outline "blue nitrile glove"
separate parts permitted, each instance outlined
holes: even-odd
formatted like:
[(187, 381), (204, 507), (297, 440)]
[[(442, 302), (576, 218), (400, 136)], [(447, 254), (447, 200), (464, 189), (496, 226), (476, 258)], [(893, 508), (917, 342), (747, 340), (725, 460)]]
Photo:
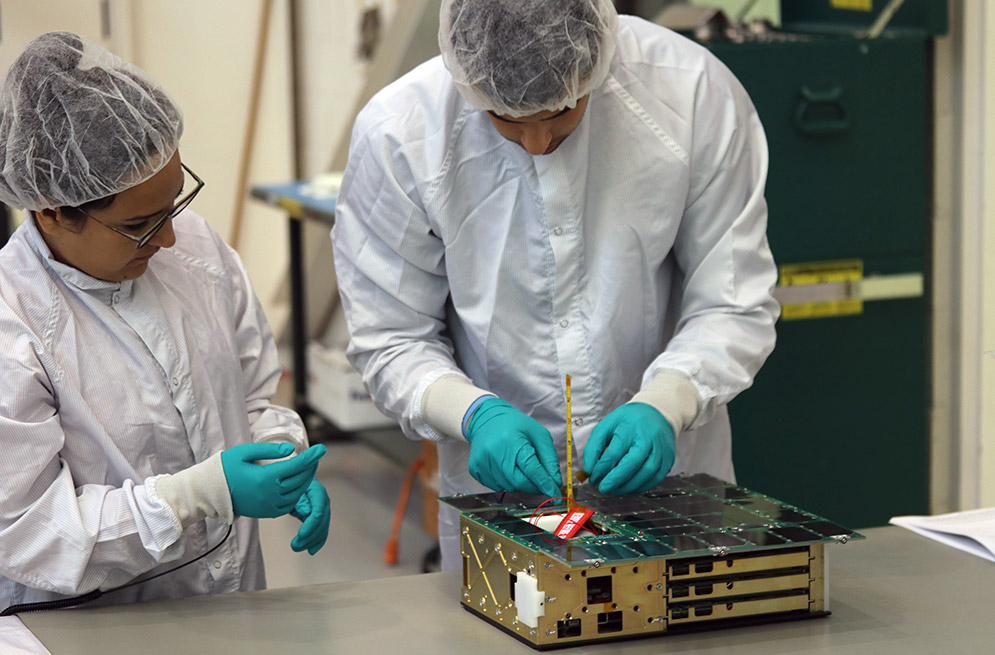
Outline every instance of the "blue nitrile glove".
[(474, 411), (467, 424), (466, 437), (470, 444), (469, 471), (478, 482), (497, 491), (520, 491), (533, 494), (543, 494), (549, 497), (559, 497), (562, 484), (557, 455), (550, 432), (536, 421), (500, 398), (488, 398)]
[(675, 437), (672, 427), (659, 411), (645, 403), (633, 402), (621, 405), (596, 425), (584, 450), (584, 470), (590, 473), (590, 483), (598, 488), (601, 493), (620, 495), (643, 492), (660, 484), (671, 469), (675, 460)]
[(328, 494), (323, 485), (316, 480), (312, 480), (307, 489), (300, 497), (291, 513), (296, 518), (303, 522), (297, 534), (291, 543), (292, 550), (299, 552), (306, 550), (313, 556), (325, 545), (328, 534), (330, 522), (330, 506)]
[(294, 446), (289, 443), (248, 443), (226, 449), (221, 454), (222, 464), (236, 515), (258, 518), (272, 518), (284, 515), (292, 510), (312, 480), (319, 460), (326, 452), (325, 446), (318, 444), (292, 458), (266, 464), (256, 464), (257, 460), (276, 459), (288, 456), (294, 452)]

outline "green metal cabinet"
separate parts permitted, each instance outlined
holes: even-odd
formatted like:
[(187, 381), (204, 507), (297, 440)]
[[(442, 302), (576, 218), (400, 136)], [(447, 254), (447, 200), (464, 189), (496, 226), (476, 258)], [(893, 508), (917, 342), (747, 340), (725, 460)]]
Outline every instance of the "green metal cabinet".
[[(920, 279), (922, 292), (896, 294), (904, 297), (863, 301), (858, 313), (779, 321), (777, 346), (752, 387), (730, 404), (735, 462), (739, 483), (854, 527), (882, 525), (893, 515), (928, 513), (929, 455), (929, 321), (927, 300), (931, 219), (932, 49), (929, 32), (945, 30), (945, 2), (906, 2), (906, 13), (895, 16), (922, 26), (900, 26), (876, 40), (854, 36), (853, 13), (826, 11), (827, 2), (781, 3), (785, 29), (805, 22), (806, 30), (829, 23), (831, 32), (802, 41), (758, 43), (713, 43), (708, 46), (740, 79), (756, 105), (769, 141), (770, 167), (767, 188), (770, 244), (779, 267), (845, 260), (860, 262), (864, 280)], [(873, 14), (860, 17), (867, 26)]]

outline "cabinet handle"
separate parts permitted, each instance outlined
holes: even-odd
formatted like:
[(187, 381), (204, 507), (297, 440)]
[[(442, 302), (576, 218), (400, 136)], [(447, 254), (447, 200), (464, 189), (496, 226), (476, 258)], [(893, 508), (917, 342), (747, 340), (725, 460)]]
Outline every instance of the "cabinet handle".
[[(840, 100), (842, 93), (842, 88), (838, 86), (822, 92), (813, 91), (805, 86), (801, 86), (799, 92), (801, 97), (796, 108), (794, 119), (795, 126), (801, 133), (811, 135), (826, 135), (844, 132), (850, 128), (850, 119), (846, 109)], [(812, 118), (818, 109), (818, 114), (836, 116), (833, 118)]]

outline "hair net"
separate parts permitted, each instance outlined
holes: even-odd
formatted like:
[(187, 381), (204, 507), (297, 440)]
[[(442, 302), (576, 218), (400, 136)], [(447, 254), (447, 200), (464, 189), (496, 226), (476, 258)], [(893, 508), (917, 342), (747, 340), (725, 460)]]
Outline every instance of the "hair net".
[(617, 34), (617, 14), (611, 0), (443, 0), (440, 17), (439, 43), (443, 60), (463, 97), (474, 106), (500, 114), (520, 117), (546, 110), (555, 111), (574, 106), (579, 99), (604, 83), (613, 56)]
[(99, 46), (68, 32), (51, 32), (34, 39), (10, 67), (0, 89), (0, 202), (34, 211), (61, 206), (76, 206), (120, 192), (152, 177), (166, 165), (176, 151), (183, 127), (181, 111), (168, 94), (147, 74)]

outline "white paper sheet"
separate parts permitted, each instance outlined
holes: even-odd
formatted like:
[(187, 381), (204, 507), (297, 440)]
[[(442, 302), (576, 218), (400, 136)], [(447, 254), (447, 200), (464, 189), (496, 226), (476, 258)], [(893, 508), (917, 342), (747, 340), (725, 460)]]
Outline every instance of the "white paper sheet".
[(900, 516), (891, 518), (890, 523), (913, 531), (917, 533), (953, 547), (995, 562), (995, 507), (933, 516)]
[(0, 651), (5, 655), (51, 655), (50, 651), (31, 633), (17, 616), (0, 617)]

